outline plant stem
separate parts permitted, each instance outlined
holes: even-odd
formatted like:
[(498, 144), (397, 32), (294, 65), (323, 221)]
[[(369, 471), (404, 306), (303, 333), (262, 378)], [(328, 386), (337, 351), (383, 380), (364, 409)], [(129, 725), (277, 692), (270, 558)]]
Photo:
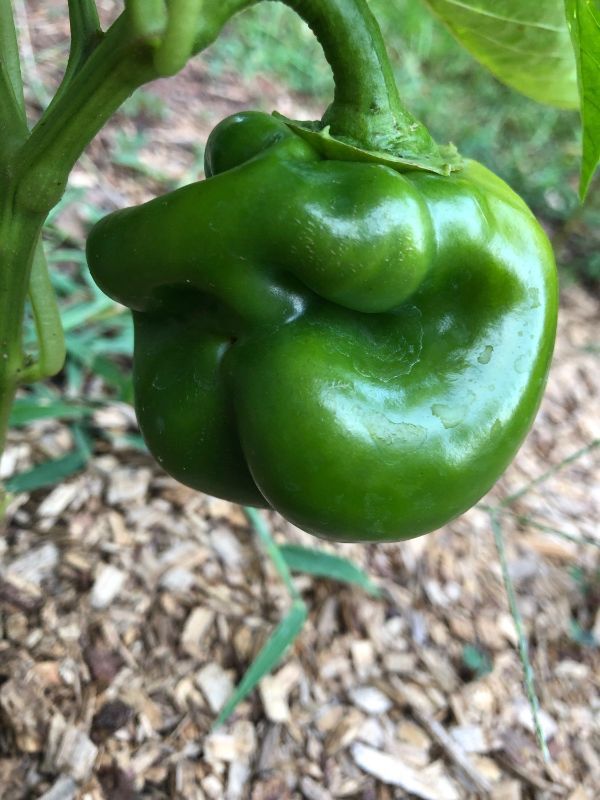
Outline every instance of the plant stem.
[[(0, 459), (5, 448), (10, 416), (13, 403), (16, 392), (16, 384), (3, 384), (0, 376)], [(0, 504), (4, 492), (0, 483)]]
[(387, 151), (401, 150), (399, 154), (424, 154), (437, 151), (437, 147), (425, 127), (414, 118), (402, 105), (379, 25), (364, 0), (283, 0), (307, 22), (321, 44), (334, 75), (335, 87), (334, 100), (322, 120), (329, 125), (333, 136), (349, 138), (361, 146)]
[(25, 104), (20, 66), (19, 52), (11, 0), (0, 0), (0, 60), (5, 69), (9, 81), (12, 88), (17, 105), (24, 114)]
[(66, 352), (66, 344), (56, 297), (50, 278), (42, 241), (40, 237), (35, 251), (31, 271), (29, 287), (29, 296), (35, 323), (38, 346), (38, 356), (35, 362), (26, 368), (20, 377), (21, 383), (29, 383), (51, 377), (60, 371), (64, 363)]
[[(323, 118), (323, 123), (330, 126), (332, 135), (367, 149), (388, 152), (398, 155), (415, 155), (439, 157), (439, 149), (426, 128), (405, 109), (401, 102), (380, 29), (365, 0), (282, 0), (309, 25), (321, 45), (334, 74), (335, 88), (334, 100)], [(236, 13), (256, 4), (262, 0), (217, 0), (207, 13), (196, 42), (195, 52), (202, 50), (216, 38), (227, 21)]]
[(203, 0), (171, 0), (170, 14), (161, 43), (155, 54), (154, 63), (159, 74), (166, 77), (175, 74), (184, 67), (193, 51), (195, 36), (195, 26), (200, 13)]
[(11, 193), (3, 198), (0, 210), (0, 408), (0, 452), (2, 451), (5, 440), (11, 404), (25, 368), (25, 362), (22, 344), (22, 328), (25, 305), (28, 289), (31, 266), (43, 219), (15, 213), (11, 207)]
[(70, 171), (85, 148), (121, 104), (141, 85), (155, 76), (151, 56), (153, 50), (145, 43), (134, 40), (124, 15), (114, 23), (65, 88), (60, 87), (55, 97), (42, 116), (16, 158), (16, 169), (19, 182), (17, 200), (21, 207), (46, 214), (62, 197)]
[(28, 134), (18, 46), (12, 8), (11, 0), (0, 0), (0, 139), (2, 143), (2, 149), (0, 153), (0, 168), (7, 168), (11, 155), (24, 140)]

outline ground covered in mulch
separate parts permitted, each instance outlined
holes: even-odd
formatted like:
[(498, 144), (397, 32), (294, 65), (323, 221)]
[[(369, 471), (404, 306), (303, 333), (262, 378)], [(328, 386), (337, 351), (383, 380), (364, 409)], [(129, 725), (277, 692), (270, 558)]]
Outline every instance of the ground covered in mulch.
[[(487, 788), (495, 800), (526, 797), (594, 800), (600, 787), (598, 555), (600, 507), (600, 458), (591, 450), (522, 495), (503, 518), (509, 565), (529, 639), (552, 766), (544, 769), (535, 741), (488, 512), (477, 508), (436, 534), (395, 546), (321, 545), (361, 564), (385, 592), (379, 600), (357, 590), (301, 575), (297, 582), (310, 608), (310, 620), (283, 666), (238, 708), (230, 723), (215, 733), (210, 730), (214, 716), (290, 601), (237, 507), (189, 491), (161, 473), (148, 457), (127, 451), (95, 455), (87, 472), (49, 491), (16, 497), (9, 510), (7, 536), (2, 540), (0, 590), (0, 782), (3, 798), (48, 797), (309, 798), (461, 798), (485, 796)], [(564, 294), (559, 344), (547, 395), (535, 428), (516, 461), (487, 502), (496, 503), (599, 437), (600, 379), (598, 356), (585, 350), (596, 334), (599, 303), (575, 288)], [(12, 435), (2, 469), (19, 469), (70, 449), (68, 428), (44, 421)], [(119, 433), (134, 426), (130, 409), (116, 405), (96, 413), (97, 426)], [(281, 541), (316, 544), (310, 537), (271, 514), (269, 520)], [(548, 532), (553, 527), (573, 536), (574, 542)]]
[[(481, 505), (437, 533), (403, 544), (365, 546), (320, 544), (273, 513), (267, 517), (278, 540), (316, 546), (346, 556), (367, 570), (384, 594), (376, 599), (357, 589), (301, 575), (296, 581), (311, 611), (308, 623), (283, 664), (240, 706), (225, 727), (211, 733), (211, 724), (226, 698), (289, 605), (287, 595), (238, 507), (190, 491), (164, 475), (149, 457), (126, 448), (111, 451), (99, 440), (87, 471), (54, 488), (16, 497), (9, 507), (0, 552), (0, 795), (3, 800), (44, 797), (48, 800), (154, 798), (225, 800), (326, 800), (330, 798), (456, 800), (466, 798), (595, 800), (600, 794), (600, 449), (592, 444), (600, 438), (600, 299), (573, 285), (563, 290), (558, 344), (548, 390), (535, 427), (513, 465), (484, 503), (489, 507), (515, 495), (501, 516), (509, 569), (524, 621), (541, 709), (540, 716), (552, 763), (544, 765), (535, 739), (519, 655), (488, 510)], [(226, 76), (210, 90), (201, 59), (181, 76), (153, 87), (175, 113), (154, 125), (142, 154), (150, 168), (181, 174), (196, 158), (194, 146), (224, 114), (247, 106), (275, 107), (296, 117), (315, 113), (266, 80), (248, 89)], [(110, 156), (116, 133), (136, 131), (130, 118), (122, 118), (100, 136), (74, 174), (74, 185), (86, 188), (88, 200), (108, 209), (151, 196), (153, 185), (113, 165)], [(0, 469), (1, 478), (68, 451), (73, 444), (68, 426), (46, 420), (12, 433)], [(131, 408), (116, 403), (96, 412), (94, 424), (119, 436), (136, 428)], [(71, 208), (63, 220), (76, 237), (83, 223)], [(57, 36), (55, 23), (37, 35)]]

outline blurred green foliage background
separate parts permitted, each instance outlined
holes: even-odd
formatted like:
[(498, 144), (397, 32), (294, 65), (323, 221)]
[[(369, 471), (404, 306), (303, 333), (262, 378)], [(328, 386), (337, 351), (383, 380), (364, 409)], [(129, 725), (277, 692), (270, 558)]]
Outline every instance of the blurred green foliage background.
[[(449, 33), (418, 0), (370, 0), (370, 5), (381, 26), (396, 73), (401, 95), (412, 112), (423, 121), (440, 142), (453, 141), (464, 155), (480, 160), (512, 185), (522, 195), (545, 224), (553, 240), (565, 281), (575, 276), (592, 284), (600, 280), (600, 193), (595, 183), (585, 206), (579, 206), (578, 179), (581, 148), (579, 115), (541, 106), (502, 85), (457, 44)], [(304, 93), (325, 106), (332, 96), (333, 84), (322, 50), (307, 26), (286, 5), (262, 3), (235, 18), (204, 56), (216, 81), (223, 71), (238, 73), (247, 80), (264, 73), (299, 93)]]

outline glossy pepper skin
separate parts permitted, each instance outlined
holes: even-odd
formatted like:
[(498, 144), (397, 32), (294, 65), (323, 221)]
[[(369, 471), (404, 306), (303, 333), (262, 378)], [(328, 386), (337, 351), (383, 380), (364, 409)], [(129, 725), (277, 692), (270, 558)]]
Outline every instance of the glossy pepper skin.
[(467, 161), (463, 170), (446, 177), (423, 172), (399, 173), (383, 165), (324, 160), (280, 120), (253, 111), (225, 119), (210, 135), (206, 153), (207, 179), (135, 208), (113, 213), (93, 228), (87, 247), (92, 275), (104, 291), (133, 310), (135, 325), (134, 381), (138, 419), (147, 444), (166, 471), (187, 485), (236, 502), (273, 507), (301, 528), (320, 536), (342, 541), (406, 539), (432, 531), (471, 507), (494, 483), (513, 458), (532, 423), (543, 392), (554, 342), (557, 308), (557, 282), (553, 255), (545, 234), (523, 201), (502, 181), (478, 163)]

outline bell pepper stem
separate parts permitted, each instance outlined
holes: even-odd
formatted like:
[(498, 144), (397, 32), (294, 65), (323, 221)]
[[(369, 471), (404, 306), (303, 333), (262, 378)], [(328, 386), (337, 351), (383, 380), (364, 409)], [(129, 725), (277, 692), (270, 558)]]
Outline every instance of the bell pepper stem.
[[(322, 46), (327, 60), (333, 71), (335, 86), (334, 100), (323, 117), (323, 123), (329, 126), (332, 135), (362, 148), (404, 155), (439, 157), (439, 148), (425, 127), (406, 110), (401, 102), (380, 29), (365, 0), (282, 0), (307, 23)], [(216, 0), (205, 13), (197, 39), (195, 52), (202, 50), (217, 37), (225, 23), (237, 12), (256, 4), (262, 0)]]
[(370, 149), (387, 151), (396, 150), (401, 154), (431, 154), (437, 152), (437, 147), (426, 128), (403, 107), (378, 23), (364, 0), (283, 0), (307, 22), (319, 41), (333, 72), (335, 87), (334, 100), (322, 120), (330, 126), (331, 134)]

